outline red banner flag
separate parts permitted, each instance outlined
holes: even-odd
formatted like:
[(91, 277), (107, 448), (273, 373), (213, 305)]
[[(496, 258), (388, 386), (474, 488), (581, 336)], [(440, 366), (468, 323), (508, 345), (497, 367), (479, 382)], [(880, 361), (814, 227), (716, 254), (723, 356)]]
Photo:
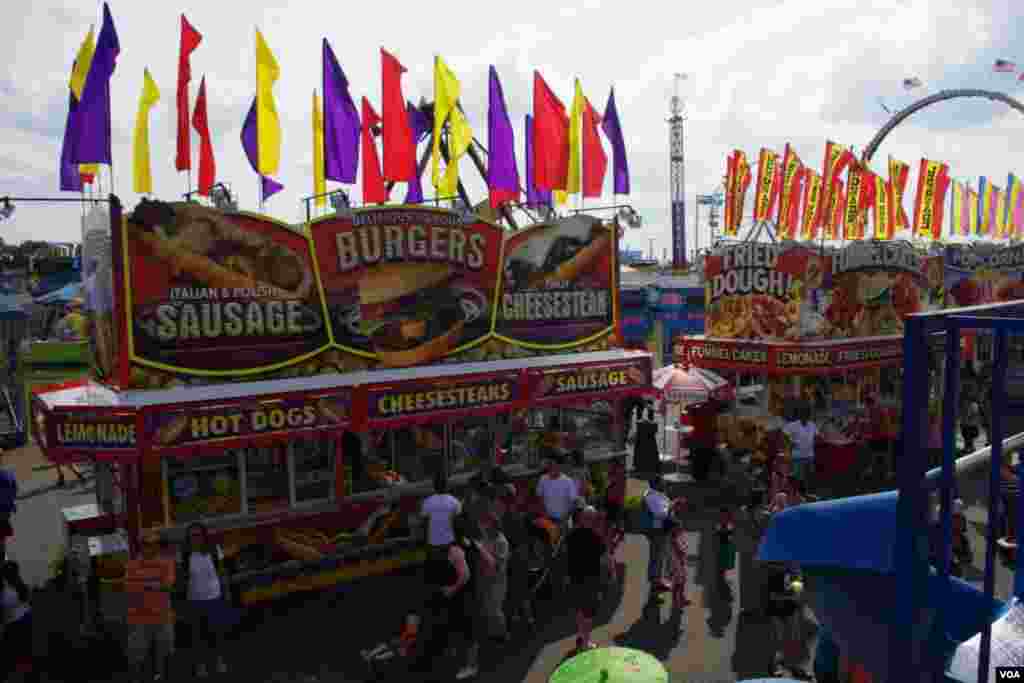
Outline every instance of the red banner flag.
[(363, 200), (364, 204), (377, 204), (384, 203), (387, 199), (387, 190), (381, 173), (379, 160), (373, 133), (373, 128), (381, 124), (381, 119), (365, 96), (362, 99), (362, 129), (361, 133), (362, 143), (362, 178)]
[(843, 181), (838, 179), (832, 183), (832, 188), (829, 193), (828, 211), (825, 225), (826, 235), (826, 239), (837, 240), (843, 234), (844, 214), (846, 203), (846, 194)]
[(177, 92), (177, 150), (175, 166), (178, 171), (191, 170), (190, 141), (190, 125), (188, 89), (191, 78), (190, 56), (200, 43), (203, 37), (189, 23), (183, 13), (181, 19), (181, 30), (179, 54)]
[(941, 238), (941, 230), (942, 204), (948, 184), (948, 168), (945, 164), (921, 158), (915, 201), (914, 220), (913, 231), (915, 235), (937, 239)]
[(534, 71), (533, 161), (534, 179), (536, 187), (541, 190), (567, 190), (569, 160), (569, 134), (570, 122), (564, 105), (551, 90), (538, 71)]
[(412, 181), (417, 175), (416, 150), (405, 99), (401, 87), (401, 78), (406, 69), (395, 57), (382, 48), (381, 52), (382, 64), (382, 73), (383, 157), (383, 177), (390, 181)]
[(878, 175), (873, 174), (874, 194), (873, 208), (875, 233), (875, 239), (884, 240), (892, 240), (895, 233), (896, 217), (894, 194), (894, 189), (890, 183)]
[(827, 140), (822, 175), (822, 181), (825, 192), (824, 200), (828, 204), (832, 188), (846, 169), (855, 159), (849, 149)]
[(819, 226), (821, 222), (822, 210), (822, 176), (810, 169), (804, 169), (804, 194), (802, 210), (801, 233), (802, 239), (810, 241), (816, 239)]
[(779, 160), (776, 152), (762, 148), (759, 153), (758, 168), (755, 195), (754, 222), (760, 222), (768, 220), (771, 215), (774, 204), (774, 199), (777, 194), (776, 185), (776, 180), (778, 176), (777, 169), (779, 165)]
[(894, 213), (895, 219), (894, 231), (901, 231), (909, 228), (909, 221), (903, 203), (903, 199), (909, 176), (909, 165), (889, 156), (889, 182), (892, 187), (895, 209)]
[(602, 147), (598, 130), (602, 118), (594, 109), (589, 101), (584, 97), (582, 136), (582, 192), (584, 198), (601, 196), (605, 176), (607, 169), (607, 156)]
[(192, 118), (192, 124), (200, 138), (200, 150), (198, 188), (199, 193), (204, 196), (209, 196), (216, 177), (216, 168), (208, 122), (206, 93), (205, 86), (205, 76), (202, 77)]
[(735, 236), (742, 221), (746, 196), (751, 180), (751, 174), (750, 167), (744, 152), (737, 150), (727, 159), (727, 172), (726, 193), (724, 215), (724, 233), (729, 236)]
[(849, 169), (843, 217), (843, 239), (850, 240), (858, 240), (863, 238), (863, 210), (866, 205), (865, 200), (867, 196), (863, 188), (865, 179), (865, 173), (871, 174), (857, 164)]
[(799, 201), (799, 190), (801, 177), (802, 162), (792, 147), (787, 143), (785, 150), (781, 171), (782, 177), (778, 210), (776, 221), (778, 232), (787, 239), (794, 239), (796, 232), (796, 222), (793, 210)]

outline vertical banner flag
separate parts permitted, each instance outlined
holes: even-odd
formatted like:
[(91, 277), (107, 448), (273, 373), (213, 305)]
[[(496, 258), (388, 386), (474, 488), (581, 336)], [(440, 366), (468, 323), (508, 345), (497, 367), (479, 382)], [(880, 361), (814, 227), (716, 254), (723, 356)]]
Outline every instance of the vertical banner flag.
[(362, 102), (362, 176), (363, 204), (380, 204), (387, 201), (387, 191), (381, 172), (379, 159), (376, 148), (373, 129), (381, 123), (380, 118), (366, 97), (364, 95)]
[(410, 181), (416, 173), (415, 146), (406, 108), (406, 100), (402, 92), (401, 83), (402, 76), (407, 70), (393, 55), (381, 48), (382, 70), (383, 163), (383, 177), (389, 181)]
[(191, 79), (190, 57), (192, 52), (198, 47), (202, 40), (202, 35), (189, 23), (183, 13), (181, 19), (177, 89), (176, 99), (177, 103), (177, 148), (175, 166), (178, 171), (191, 170), (191, 134), (189, 104), (189, 86)]
[(945, 165), (940, 162), (932, 161), (923, 158), (920, 163), (915, 201), (913, 234), (922, 237), (938, 239), (941, 235), (941, 222), (937, 227), (939, 231), (936, 235), (936, 218), (937, 201), (942, 180), (945, 173)]
[(533, 163), (533, 123), (531, 115), (525, 115), (525, 132), (524, 136), (525, 144), (526, 182), (527, 205), (532, 208), (544, 206), (550, 207), (552, 203), (551, 191), (547, 190), (541, 190), (536, 186)]
[[(418, 108), (414, 106), (411, 102), (407, 102), (407, 109), (414, 142), (417, 146), (431, 131), (431, 123), (426, 115)], [(417, 171), (413, 178), (408, 184), (407, 192), (404, 202), (406, 204), (417, 204), (423, 202), (423, 197), (420, 167), (417, 164)]]
[(725, 187), (724, 226), (723, 225), (724, 234), (728, 236), (732, 236), (736, 234), (734, 230), (736, 223), (733, 216), (735, 209), (735, 203), (734, 198), (736, 190), (736, 177), (737, 179), (736, 167), (738, 159), (738, 153), (735, 151), (727, 157), (727, 163)]
[(359, 162), (360, 131), (361, 127), (359, 114), (349, 90), (349, 83), (326, 38), (322, 45), (322, 63), (324, 162), (326, 179), (345, 184), (355, 184)]
[(260, 202), (264, 201), (284, 188), (284, 186), (270, 178), (259, 174), (258, 153), (257, 110), (257, 102), (254, 96), (241, 131), (241, 142), (246, 156), (253, 171), (260, 177), (261, 184)]
[(1006, 202), (1007, 194), (998, 188), (994, 188), (994, 198), (993, 235), (998, 239), (1006, 238)]
[(434, 73), (434, 123), (431, 160), (432, 166), (432, 183), (436, 189), (441, 186), (441, 149), (443, 128), (460, 95), (460, 85), (452, 72), (439, 56), (435, 56)]
[(878, 175), (874, 175), (874, 201), (873, 205), (874, 211), (875, 239), (890, 240), (894, 237), (896, 223), (895, 210), (894, 189), (889, 181)]
[(737, 150), (736, 155), (737, 159), (736, 166), (737, 179), (736, 177), (737, 188), (734, 200), (735, 204), (734, 208), (733, 217), (734, 222), (733, 227), (734, 232), (738, 231), (738, 228), (742, 221), (745, 209), (745, 200), (752, 178), (750, 166), (744, 152)]
[(822, 177), (810, 168), (804, 170), (805, 184), (801, 226), (801, 236), (803, 240), (811, 241), (817, 238), (818, 227), (821, 222), (822, 206)]
[(786, 233), (794, 240), (798, 238), (800, 226), (800, 215), (807, 176), (807, 169), (801, 166), (796, 173), (790, 198), (790, 207), (786, 217), (787, 224)]
[(778, 231), (788, 239), (793, 239), (795, 231), (795, 226), (792, 221), (791, 211), (799, 179), (799, 172), (802, 167), (802, 163), (791, 145), (787, 143), (783, 157), (782, 174), (782, 185), (780, 189), (780, 198), (776, 220)]
[(78, 164), (112, 164), (111, 143), (110, 79), (113, 73), (120, 50), (119, 40), (108, 5), (103, 3), (103, 21), (79, 100), (76, 118), (75, 135), (70, 162)]
[[(441, 196), (450, 197), (456, 194), (458, 186), (458, 161), (466, 152), (472, 142), (472, 132), (458, 102), (462, 88), (454, 74), (440, 58), (436, 56), (434, 77), (435, 97), (435, 138), (432, 153), (433, 166), (432, 177), (436, 189)], [(441, 140), (441, 130), (446, 119), (449, 123), (447, 148), (448, 160), (443, 177), (440, 172)]]
[(979, 219), (980, 209), (979, 194), (967, 185), (965, 208), (966, 213), (967, 235), (975, 235), (979, 234)]
[(603, 149), (599, 132), (600, 116), (585, 97), (584, 102), (582, 129), (582, 192), (584, 198), (596, 198), (601, 196), (607, 168), (607, 156)]
[(1014, 238), (1020, 235), (1021, 229), (1021, 219), (1024, 218), (1021, 213), (1024, 208), (1024, 189), (1019, 178), (1012, 173), (1008, 175), (1007, 190), (1008, 197), (1006, 217), (1007, 237)]
[(152, 182), (149, 137), (149, 112), (159, 99), (159, 91), (149, 72), (147, 67), (144, 71), (143, 87), (140, 95), (133, 144), (133, 191), (140, 194), (147, 194), (152, 193)]
[(986, 177), (980, 177), (979, 182), (979, 199), (978, 208), (977, 235), (989, 235), (992, 227), (991, 215), (994, 207), (993, 196), (993, 187)]
[(284, 189), (283, 185), (266, 176), (261, 176), (261, 201), (264, 201)]
[(314, 183), (313, 192), (316, 206), (321, 207), (326, 206), (326, 183), (324, 159), (324, 144), (323, 119), (320, 100), (314, 88), (312, 98), (312, 133), (313, 155), (313, 169)]
[(950, 201), (951, 219), (949, 235), (954, 236), (960, 234), (963, 227), (964, 207), (965, 194), (963, 184), (954, 180), (951, 183)]
[(571, 106), (569, 124), (569, 160), (566, 190), (568, 194), (579, 194), (581, 190), (581, 181), (582, 121), (584, 102), (584, 97), (578, 77), (574, 82), (574, 94)]
[(904, 195), (909, 176), (909, 165), (895, 159), (889, 156), (889, 181), (893, 190), (893, 198), (895, 205), (895, 221), (894, 232), (909, 229), (909, 221), (904, 207), (903, 200)]
[(854, 159), (852, 153), (847, 149), (831, 141), (827, 141), (823, 166), (822, 182), (825, 189), (825, 200), (828, 204), (832, 188), (837, 186), (836, 182)]
[(549, 190), (563, 190), (567, 189), (569, 158), (569, 119), (563, 104), (551, 90), (538, 71), (534, 71), (533, 108), (533, 166), (537, 188)]
[(829, 198), (826, 219), (824, 226), (826, 234), (826, 239), (833, 240), (838, 240), (843, 233), (842, 230), (846, 200), (846, 195), (842, 179), (835, 179), (832, 183), (832, 188), (829, 193)]
[(630, 195), (630, 179), (623, 135), (615, 101), (614, 87), (612, 88), (603, 115), (601, 125), (604, 132), (612, 147), (613, 153), (613, 194)]
[(257, 89), (256, 99), (257, 105), (257, 137), (259, 174), (265, 176), (271, 176), (277, 173), (279, 169), (281, 149), (281, 127), (273, 95), (273, 85), (280, 77), (280, 69), (276, 59), (272, 53), (258, 28), (255, 34), (256, 47), (255, 51), (256, 57)]
[(776, 184), (778, 176), (777, 169), (779, 164), (778, 153), (762, 148), (759, 154), (757, 179), (753, 219), (755, 223), (769, 220), (774, 197), (776, 193)]
[(491, 65), (489, 69), (488, 122), (488, 157), (487, 176), (490, 204), (494, 208), (511, 201), (518, 201), (520, 182), (516, 163), (514, 133), (507, 109), (502, 87), (495, 67)]
[(864, 170), (857, 163), (850, 167), (848, 174), (845, 201), (843, 212), (843, 222), (842, 239), (849, 240), (857, 240), (863, 236), (859, 234), (859, 228), (863, 226), (861, 222)]
[[(77, 113), (85, 79), (88, 73), (95, 48), (93, 41), (93, 31), (91, 27), (75, 57), (69, 79), (69, 106), (62, 143), (59, 178), (60, 176), (60, 191), (81, 191), (85, 181), (86, 167), (75, 164), (72, 160), (77, 133)], [(90, 165), (87, 172), (95, 173)]]
[(192, 124), (200, 138), (200, 150), (198, 188), (199, 193), (204, 196), (209, 196), (210, 192), (215, 181), (216, 169), (211, 137), (208, 124), (207, 103), (205, 84), (205, 76), (203, 76), (199, 87), (192, 119)]

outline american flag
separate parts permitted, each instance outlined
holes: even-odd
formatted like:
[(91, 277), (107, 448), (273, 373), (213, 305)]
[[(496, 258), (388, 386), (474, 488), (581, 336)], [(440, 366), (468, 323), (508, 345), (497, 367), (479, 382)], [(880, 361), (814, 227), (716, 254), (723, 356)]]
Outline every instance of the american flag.
[(923, 83), (920, 78), (916, 77), (912, 77), (910, 78), (905, 78), (902, 82), (903, 88), (908, 91), (923, 86)]
[(1012, 73), (1016, 71), (1016, 67), (1015, 63), (1002, 59), (998, 59), (994, 62), (993, 69), (995, 72)]

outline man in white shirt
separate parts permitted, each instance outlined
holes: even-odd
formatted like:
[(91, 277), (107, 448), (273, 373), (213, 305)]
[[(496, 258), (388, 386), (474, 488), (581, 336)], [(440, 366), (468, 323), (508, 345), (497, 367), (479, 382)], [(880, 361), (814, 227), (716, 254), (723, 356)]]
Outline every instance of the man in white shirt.
[(554, 459), (548, 461), (548, 465), (546, 473), (540, 477), (537, 487), (537, 494), (541, 497), (547, 516), (564, 528), (570, 517), (573, 503), (579, 495), (576, 482), (561, 472), (560, 464)]
[(462, 511), (462, 506), (459, 500), (448, 493), (447, 479), (440, 473), (435, 476), (434, 485), (435, 493), (425, 499), (422, 504), (421, 513), (427, 520), (427, 541), (430, 548), (445, 552), (447, 547), (454, 542), (454, 533), (451, 520)]
[(670, 514), (671, 504), (669, 499), (662, 490), (663, 486), (660, 478), (656, 476), (650, 478), (650, 488), (644, 492), (642, 501), (652, 516), (652, 525), (647, 533), (650, 546), (648, 572), (648, 577), (652, 590), (665, 589), (666, 552), (668, 535), (666, 522)]
[(814, 466), (814, 450), (815, 440), (818, 434), (816, 425), (810, 421), (810, 411), (807, 405), (800, 407), (799, 418), (785, 426), (783, 431), (791, 440), (793, 444), (793, 471), (792, 476), (806, 484)]

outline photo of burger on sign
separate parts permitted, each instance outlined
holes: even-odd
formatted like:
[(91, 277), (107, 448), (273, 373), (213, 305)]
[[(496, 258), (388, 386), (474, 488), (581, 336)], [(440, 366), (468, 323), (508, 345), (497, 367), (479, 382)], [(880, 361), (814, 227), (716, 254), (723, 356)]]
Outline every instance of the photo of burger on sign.
[(381, 367), (407, 367), (435, 362), (484, 340), (491, 330), (503, 231), (497, 226), (447, 210), (397, 207), (356, 210), (351, 217), (331, 217), (310, 225), (335, 343), (346, 351), (378, 360)]
[(505, 247), (502, 293), (498, 314), (497, 333), (509, 341), (549, 347), (571, 346), (611, 331), (614, 321), (613, 283), (616, 264), (616, 234), (613, 228), (590, 216), (577, 215), (560, 219), (556, 222), (527, 229), (508, 237)]
[(190, 202), (168, 203), (142, 200), (124, 224), (128, 277), (127, 295), (129, 304), (132, 361), (143, 366), (189, 375), (244, 375), (286, 366), (302, 360), (327, 346), (328, 336), (309, 243), (304, 235), (270, 219), (244, 213), (229, 213)]

